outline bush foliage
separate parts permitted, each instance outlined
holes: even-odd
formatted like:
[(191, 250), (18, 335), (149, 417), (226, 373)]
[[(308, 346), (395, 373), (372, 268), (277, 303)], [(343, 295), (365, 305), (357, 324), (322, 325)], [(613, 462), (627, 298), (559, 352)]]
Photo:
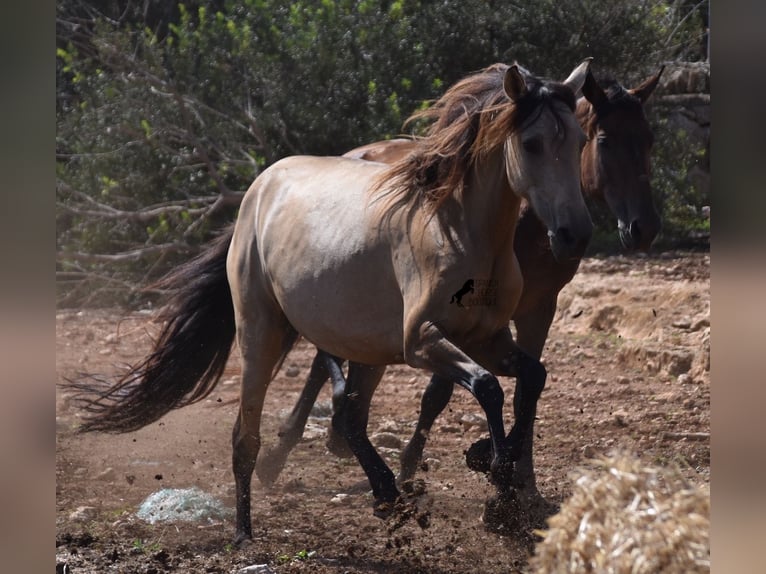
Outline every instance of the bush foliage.
[(234, 217), (239, 197), (263, 168), (290, 154), (335, 155), (362, 144), (399, 135), (403, 120), (465, 74), (497, 61), (518, 61), (538, 74), (561, 79), (583, 58), (593, 55), (595, 71), (608, 72), (631, 86), (672, 58), (698, 59), (705, 6), (695, 3), (632, 0), (560, 2), (548, 0), (509, 2), (474, 0), (410, 1), (334, 0), (206, 0), (181, 3), (121, 0), (63, 0), (57, 3), (57, 270), (62, 304), (132, 302), (134, 285), (144, 285), (195, 250), (212, 233)]

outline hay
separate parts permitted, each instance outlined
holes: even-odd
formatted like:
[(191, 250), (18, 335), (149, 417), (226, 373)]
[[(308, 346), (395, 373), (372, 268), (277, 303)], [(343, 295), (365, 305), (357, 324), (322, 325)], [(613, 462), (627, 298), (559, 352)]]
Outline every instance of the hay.
[(587, 572), (644, 574), (665, 573), (698, 573), (710, 571), (710, 548), (709, 544), (710, 510), (709, 486), (692, 486), (683, 478), (677, 468), (647, 467), (637, 460), (624, 454), (595, 461), (596, 470), (585, 471), (576, 481), (573, 494), (562, 506), (560, 512), (549, 519), (549, 530), (538, 533), (544, 537), (536, 547), (534, 556), (529, 560), (530, 571), (538, 574)]

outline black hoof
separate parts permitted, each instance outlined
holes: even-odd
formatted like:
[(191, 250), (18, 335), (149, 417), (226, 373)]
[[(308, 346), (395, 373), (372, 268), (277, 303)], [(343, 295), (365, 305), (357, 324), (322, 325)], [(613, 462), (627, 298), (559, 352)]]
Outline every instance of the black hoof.
[(485, 438), (477, 441), (471, 445), (465, 453), (466, 461), (467, 466), (473, 471), (487, 473), (490, 471), (492, 456), (491, 442), (489, 438)]

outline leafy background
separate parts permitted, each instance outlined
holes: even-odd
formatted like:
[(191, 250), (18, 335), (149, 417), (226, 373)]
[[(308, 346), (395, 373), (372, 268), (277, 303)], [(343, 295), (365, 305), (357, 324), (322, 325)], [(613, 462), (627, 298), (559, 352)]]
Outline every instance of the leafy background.
[[(260, 171), (287, 154), (335, 155), (369, 142), (398, 135), (407, 116), (441, 94), (454, 81), (493, 62), (519, 62), (539, 75), (562, 79), (582, 58), (593, 56), (596, 75), (607, 74), (632, 87), (667, 62), (706, 60), (707, 2), (642, 0), (516, 1), (456, 0), (424, 1), (319, 0), (290, 2), (267, 0), (214, 0), (179, 3), (153, 0), (60, 0), (57, 5), (57, 282), (60, 305), (138, 305), (152, 300), (151, 281), (198, 250), (207, 239), (235, 216), (240, 197)], [(705, 151), (691, 146), (683, 132), (664, 129), (664, 119), (649, 109), (656, 135), (653, 186), (666, 223), (659, 247), (676, 245), (710, 224), (696, 213), (710, 201), (688, 183), (687, 172)], [(617, 248), (614, 232), (595, 236), (592, 250), (609, 251)], [(598, 206), (593, 206), (596, 220), (605, 217)]]

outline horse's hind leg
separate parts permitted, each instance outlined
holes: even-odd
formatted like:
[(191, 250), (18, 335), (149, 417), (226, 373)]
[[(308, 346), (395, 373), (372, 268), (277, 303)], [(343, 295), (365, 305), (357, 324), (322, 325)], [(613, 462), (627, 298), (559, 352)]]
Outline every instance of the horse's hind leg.
[(433, 375), (423, 394), (421, 401), (421, 408), (414, 434), (401, 453), (400, 462), (400, 472), (398, 478), (399, 484), (414, 477), (418, 464), (420, 463), (428, 436), (433, 424), (438, 416), (446, 407), (452, 395), (454, 387), (452, 381), (439, 376)]
[[(345, 360), (320, 350), (319, 354), (324, 360), (325, 367), (329, 374), (332, 385), (332, 402), (334, 415), (340, 412), (344, 409), (347, 398), (346, 393), (346, 379), (341, 368)], [(326, 444), (329, 451), (340, 458), (348, 458), (354, 456), (344, 435), (336, 430), (335, 425), (331, 423), (328, 433)]]
[(260, 481), (267, 486), (274, 483), (283, 469), (288, 456), (302, 436), (308, 417), (320, 391), (329, 376), (323, 351), (318, 351), (314, 358), (306, 384), (287, 421), (280, 428), (278, 444), (259, 456), (256, 465), (256, 473)]
[(369, 366), (351, 362), (349, 366), (349, 375), (346, 385), (346, 399), (333, 418), (333, 427), (345, 436), (351, 449), (368, 478), (373, 492), (374, 502), (374, 514), (384, 519), (393, 509), (393, 505), (399, 495), (393, 473), (371, 443), (367, 434), (367, 426), (371, 399), (385, 371), (385, 366)]
[(232, 438), (233, 448), (233, 469), (236, 487), (236, 540), (237, 544), (252, 538), (251, 515), (251, 480), (261, 442), (260, 425), (265, 395), (270, 381), (275, 371), (294, 342), (297, 335), (284, 316), (272, 310), (257, 309), (258, 321), (251, 315), (237, 314), (237, 336), (241, 354), (242, 372), (240, 407)]

